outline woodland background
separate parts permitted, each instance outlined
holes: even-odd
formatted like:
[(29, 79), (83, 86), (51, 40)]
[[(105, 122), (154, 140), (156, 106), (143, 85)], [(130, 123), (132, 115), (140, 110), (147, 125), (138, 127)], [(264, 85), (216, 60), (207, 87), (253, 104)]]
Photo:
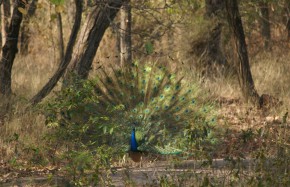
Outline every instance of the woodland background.
[[(245, 158), (255, 158), (262, 164), (270, 159), (276, 159), (273, 165), (253, 169), (249, 172), (243, 173), (241, 168), (234, 164), (222, 185), (247, 184), (254, 186), (289, 185), (289, 128), (288, 111), (290, 100), (290, 52), (290, 2), (286, 0), (277, 1), (269, 0), (241, 1), (203, 0), (160, 0), (156, 1), (110, 0), (95, 1), (91, 0), (1, 0), (1, 39), (0, 94), (0, 182), (10, 182), (21, 177), (33, 176), (33, 171), (39, 176), (52, 176), (56, 173), (66, 179), (71, 180), (74, 185), (85, 185), (93, 183), (84, 171), (92, 168), (70, 157), (54, 159), (60, 150), (52, 148), (50, 143), (44, 136), (50, 130), (45, 124), (46, 118), (40, 105), (56, 97), (63, 86), (72, 84), (69, 74), (73, 72), (83, 79), (94, 78), (100, 68), (109, 68), (113, 66), (123, 67), (136, 61), (141, 63), (154, 62), (165, 64), (170, 69), (177, 69), (180, 74), (186, 76), (188, 81), (193, 80), (199, 83), (201, 90), (206, 91), (208, 99), (217, 104), (217, 136), (220, 141), (211, 151), (214, 156), (209, 159), (228, 158), (232, 164)], [(218, 185), (223, 175), (212, 175), (193, 178), (201, 186)], [(102, 185), (110, 183), (110, 169), (101, 160), (98, 166), (107, 176), (100, 174), (95, 182)], [(157, 182), (166, 186), (182, 184), (185, 180), (159, 177)], [(67, 168), (67, 163), (73, 162), (82, 168), (80, 170), (71, 168), (56, 172), (61, 168)], [(134, 185), (134, 179), (124, 179), (127, 185)], [(202, 154), (197, 160), (209, 158), (208, 154)], [(100, 148), (100, 156), (109, 156)], [(85, 158), (89, 164), (98, 162)], [(173, 158), (162, 158), (169, 162)], [(116, 165), (123, 165), (114, 159)], [(127, 166), (133, 165), (127, 161)]]

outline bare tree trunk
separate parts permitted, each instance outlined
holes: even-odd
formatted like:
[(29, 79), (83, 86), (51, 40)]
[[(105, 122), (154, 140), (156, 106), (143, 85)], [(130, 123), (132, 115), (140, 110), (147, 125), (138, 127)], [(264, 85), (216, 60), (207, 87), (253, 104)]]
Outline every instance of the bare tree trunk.
[[(1, 18), (2, 12), (1, 8), (2, 4), (2, 0), (0, 0), (0, 24), (1, 28), (0, 29), (3, 29), (2, 28), (2, 24), (1, 26), (2, 23)], [(0, 47), (2, 47), (2, 32), (0, 32)], [(1, 51), (0, 49), (0, 53), (1, 55)], [(1, 31), (2, 31), (3, 30), (1, 30)]]
[(76, 11), (74, 25), (72, 29), (69, 41), (67, 45), (67, 47), (65, 55), (63, 60), (60, 64), (57, 71), (56, 72), (46, 85), (31, 99), (31, 104), (36, 104), (40, 102), (43, 98), (47, 96), (55, 86), (59, 80), (63, 75), (70, 62), (72, 57), (73, 49), (74, 48), (78, 33), (80, 29), (82, 13), (82, 1), (84, 0), (75, 0)]
[(3, 47), (6, 41), (7, 36), (9, 28), (9, 20), (11, 16), (10, 1), (11, 0), (3, 0), (1, 8), (1, 12), (2, 12), (1, 16), (2, 32), (1, 30), (2, 38), (2, 47)]
[(11, 95), (11, 73), (13, 64), (16, 54), (18, 51), (17, 46), (20, 27), (22, 20), (23, 14), (17, 9), (21, 8), (25, 8), (25, 5), (23, 0), (16, 0), (15, 3), (11, 20), (8, 30), (7, 37), (7, 39), (2, 49), (2, 56), (0, 64), (0, 93), (7, 96)]
[(285, 26), (286, 24), (287, 38), (290, 43), (290, 1), (288, 0), (286, 0), (285, 3), (286, 20), (286, 23)]
[(35, 15), (36, 9), (36, 5), (38, 1), (39, 0), (32, 0), (29, 6), (27, 13), (28, 14), (24, 17), (21, 29), (20, 42), (20, 54), (23, 55), (27, 55), (28, 53), (28, 49), (30, 38), (30, 31), (29, 24), (31, 17), (33, 17)]
[(120, 12), (121, 13), (120, 16), (121, 21), (120, 26), (120, 54), (121, 66), (123, 66), (127, 64), (131, 64), (132, 62), (132, 53), (131, 30), (131, 22), (132, 18), (131, 13), (131, 9), (130, 0), (126, 0)]
[(101, 40), (106, 30), (109, 26), (112, 21), (116, 16), (117, 13), (122, 5), (124, 0), (107, 0), (106, 3), (102, 4), (101, 3), (96, 6), (88, 17), (88, 18), (81, 32), (81, 36), (79, 39), (77, 47), (79, 47), (76, 52), (74, 58), (73, 56), (72, 62), (65, 76), (64, 82), (69, 83), (69, 71), (73, 71), (82, 78), (85, 79), (88, 77), (92, 64), (93, 60), (95, 56)]
[(290, 18), (289, 18), (286, 25), (287, 31), (287, 38), (290, 43)]
[(64, 48), (63, 33), (62, 21), (62, 17), (60, 12), (58, 12), (57, 15), (57, 19), (58, 35), (59, 49), (59, 53), (60, 61), (62, 61), (64, 57)]
[(211, 27), (205, 31), (201, 31), (201, 37), (192, 42), (192, 47), (191, 54), (193, 54), (199, 58), (201, 62), (197, 66), (201, 68), (203, 74), (212, 75), (214, 71), (223, 69), (228, 66), (228, 64), (222, 49), (221, 40), (222, 29), (223, 27), (222, 18), (221, 14), (224, 9), (224, 0), (205, 0), (205, 7), (206, 11), (204, 15), (205, 20), (207, 20), (211, 23)]
[(269, 10), (268, 3), (266, 2), (260, 2), (259, 7), (260, 5), (261, 17), (261, 33), (264, 39), (264, 49), (269, 50), (271, 49), (270, 43), (271, 41), (271, 34), (269, 18)]
[(228, 21), (231, 32), (232, 31), (234, 39), (238, 57), (238, 62), (239, 66), (238, 69), (240, 86), (241, 86), (242, 93), (246, 101), (249, 101), (256, 106), (259, 106), (259, 96), (255, 88), (254, 82), (252, 78), (249, 62), (247, 49), (246, 45), (244, 32), (238, 6), (237, 0), (226, 0), (226, 8)]

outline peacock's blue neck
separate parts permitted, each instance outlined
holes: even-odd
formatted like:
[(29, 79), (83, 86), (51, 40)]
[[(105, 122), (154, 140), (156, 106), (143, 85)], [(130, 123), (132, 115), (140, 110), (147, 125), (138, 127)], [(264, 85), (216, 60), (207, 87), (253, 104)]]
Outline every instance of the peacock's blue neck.
[(136, 140), (135, 133), (135, 127), (132, 131), (131, 135), (130, 146), (130, 150), (133, 151), (138, 151), (138, 150), (137, 147), (138, 149), (138, 144)]

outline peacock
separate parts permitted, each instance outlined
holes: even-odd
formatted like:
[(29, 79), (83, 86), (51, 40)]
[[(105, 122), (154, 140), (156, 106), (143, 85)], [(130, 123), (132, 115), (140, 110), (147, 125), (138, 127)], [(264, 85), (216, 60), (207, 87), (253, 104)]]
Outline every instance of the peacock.
[(199, 88), (196, 83), (186, 80), (183, 75), (179, 75), (176, 71), (171, 71), (167, 64), (163, 65), (158, 63), (143, 63), (135, 62), (131, 65), (124, 67), (119, 67), (99, 68), (95, 87), (95, 91), (98, 95), (97, 114), (104, 114), (110, 111), (110, 122), (114, 131), (109, 139), (109, 143), (124, 152), (128, 152), (133, 161), (140, 161), (140, 156), (145, 153), (167, 155), (177, 155), (185, 152), (192, 139), (207, 136), (212, 118), (210, 114), (211, 104), (206, 101), (198, 102), (197, 99), (200, 95)]

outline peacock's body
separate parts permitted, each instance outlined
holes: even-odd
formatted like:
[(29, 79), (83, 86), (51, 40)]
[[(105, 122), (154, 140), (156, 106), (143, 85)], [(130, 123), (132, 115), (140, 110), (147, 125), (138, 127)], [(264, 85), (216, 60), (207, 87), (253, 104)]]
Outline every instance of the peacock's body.
[(179, 154), (183, 152), (179, 149), (173, 148), (168, 146), (164, 147), (162, 147), (155, 145), (146, 144), (146, 143), (143, 138), (144, 138), (141, 132), (140, 131), (136, 131), (135, 128), (132, 129), (130, 140), (130, 144), (128, 147), (127, 151), (129, 152), (129, 156), (131, 157), (133, 161), (137, 162), (140, 161), (140, 156), (141, 158), (142, 153), (150, 153), (166, 155), (171, 154)]
[[(139, 154), (145, 152), (159, 154), (178, 154), (182, 152), (181, 150), (173, 147), (183, 148), (184, 151), (186, 145), (192, 136), (199, 136), (197, 132), (198, 127), (201, 123), (204, 129), (208, 125), (206, 114), (208, 111), (208, 106), (197, 103), (196, 98), (198, 95), (198, 87), (193, 83), (185, 81), (175, 72), (171, 72), (164, 66), (156, 64), (144, 65), (139, 65), (136, 63), (129, 67), (116, 69), (111, 67), (111, 71), (100, 69), (97, 84), (95, 88), (99, 96), (98, 111), (100, 115), (110, 109), (111, 131), (113, 135), (110, 140), (111, 144), (124, 150), (129, 152), (133, 155)], [(128, 136), (131, 131), (131, 137)]]

